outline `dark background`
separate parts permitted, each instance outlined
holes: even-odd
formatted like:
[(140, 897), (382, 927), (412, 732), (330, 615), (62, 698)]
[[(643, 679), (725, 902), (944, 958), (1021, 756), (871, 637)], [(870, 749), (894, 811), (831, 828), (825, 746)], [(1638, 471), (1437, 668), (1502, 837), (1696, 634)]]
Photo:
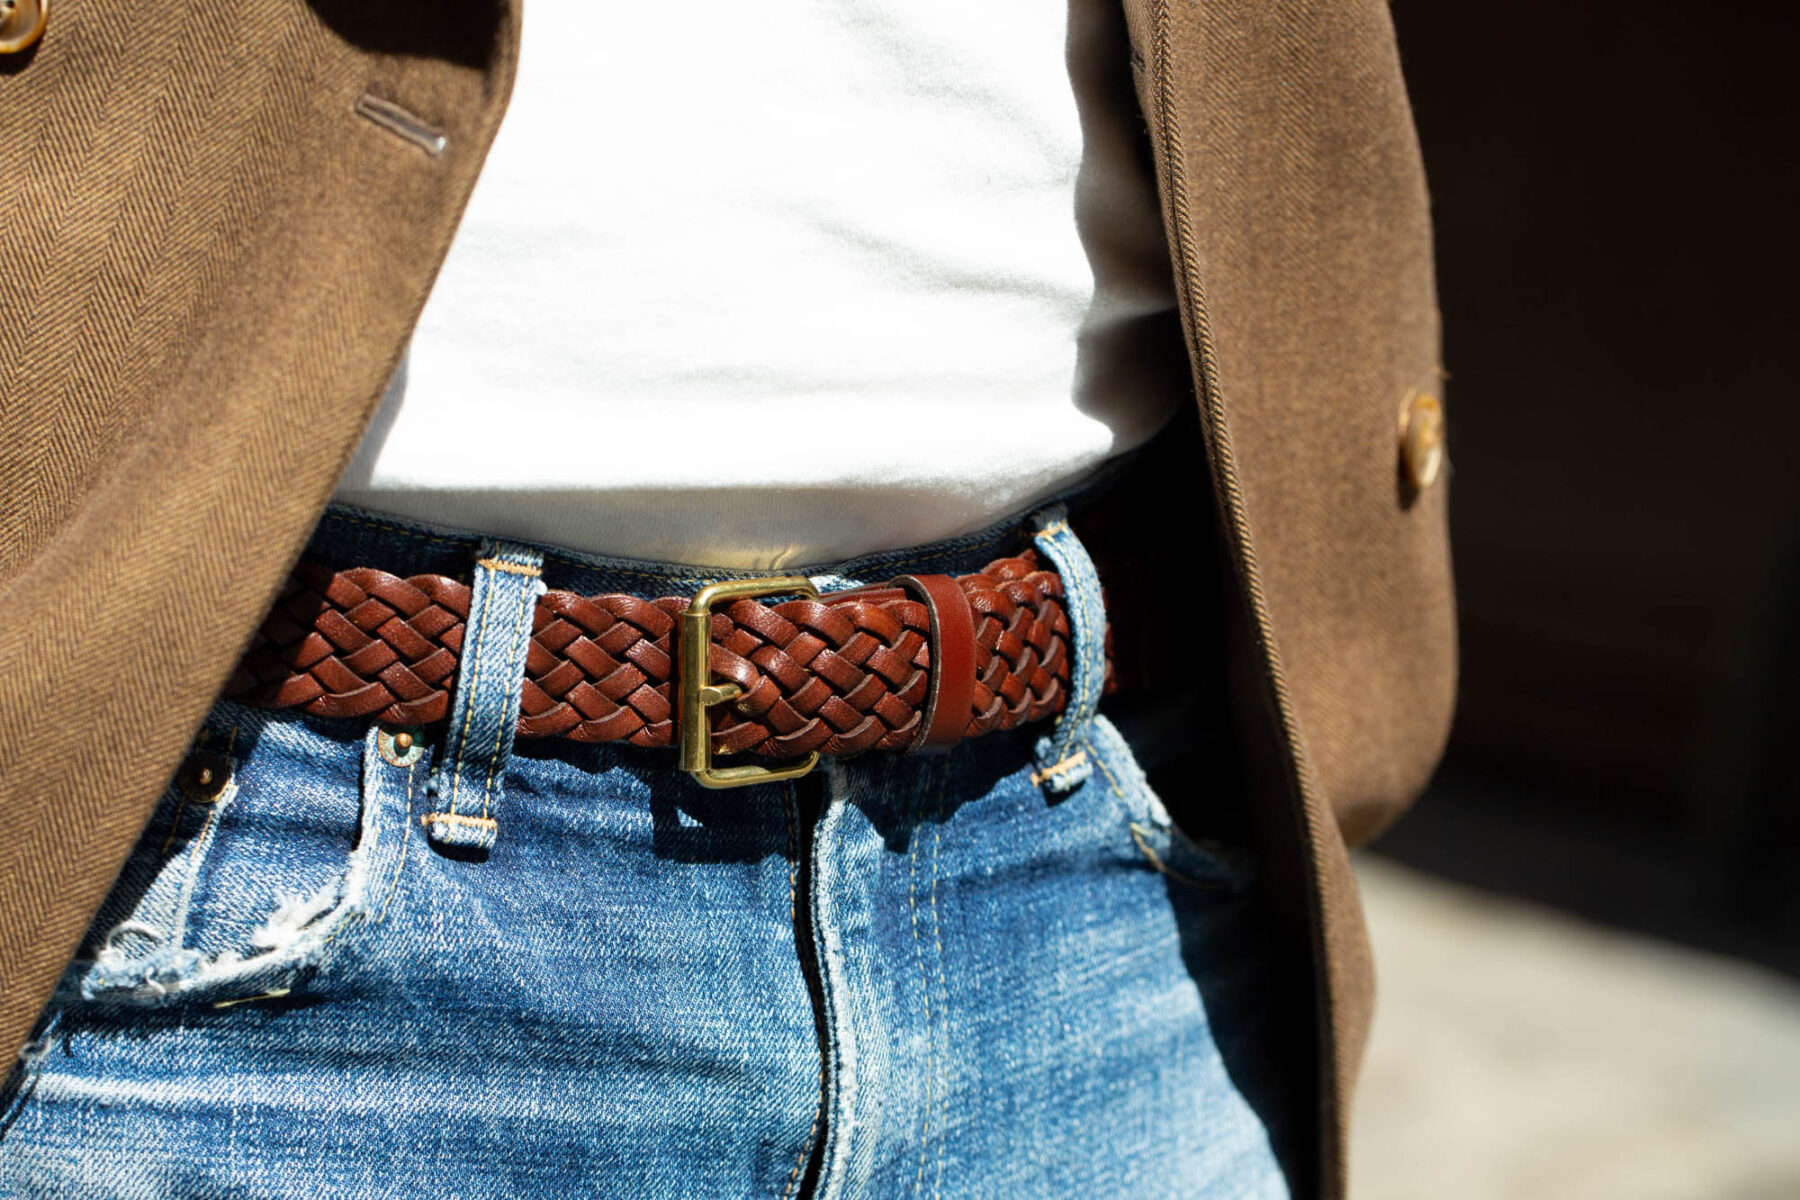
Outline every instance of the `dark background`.
[(1447, 761), (1426, 800), (1378, 844), (1378, 853), (1447, 878), (1550, 903), (1585, 917), (1737, 955), (1800, 977), (1800, 702), (1800, 426), (1794, 139), (1800, 27), (1773, 9), (1650, 2), (1459, 4), (1398, 0), (1392, 5), (1431, 184), (1438, 239), (1463, 666), (1459, 713)]

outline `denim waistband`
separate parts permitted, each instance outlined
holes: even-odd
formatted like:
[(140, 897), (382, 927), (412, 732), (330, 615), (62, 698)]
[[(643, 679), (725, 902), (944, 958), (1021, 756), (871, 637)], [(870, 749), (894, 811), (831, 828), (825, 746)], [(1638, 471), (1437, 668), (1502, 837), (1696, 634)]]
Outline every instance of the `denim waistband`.
[[(360, 566), (378, 568), (402, 576), (430, 573), (455, 577), (466, 576), (488, 535), (481, 532), (436, 528), (336, 503), (323, 512), (304, 555), (337, 570)], [(779, 572), (811, 576), (823, 591), (883, 581), (903, 573), (964, 573), (976, 570), (994, 558), (1019, 551), (1033, 543), (1033, 513), (1021, 513), (981, 531), (917, 547), (874, 553), (837, 563), (815, 564)], [(721, 580), (755, 578), (772, 572), (606, 557), (546, 546), (532, 546), (541, 556), (545, 586), (580, 593), (622, 592), (646, 596), (684, 595)]]

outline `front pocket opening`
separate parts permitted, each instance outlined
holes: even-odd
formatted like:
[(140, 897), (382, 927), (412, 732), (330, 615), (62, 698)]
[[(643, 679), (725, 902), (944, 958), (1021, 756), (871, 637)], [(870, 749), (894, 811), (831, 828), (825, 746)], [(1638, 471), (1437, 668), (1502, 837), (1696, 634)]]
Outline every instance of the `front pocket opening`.
[(166, 946), (134, 958), (102, 952), (80, 982), (82, 999), (156, 1006), (225, 993), (240, 994), (249, 990), (274, 991), (295, 974), (319, 963), (329, 944), (350, 924), (367, 914), (367, 876), (379, 835), (371, 829), (350, 858), (347, 871), (308, 896), (290, 896), (251, 934), (248, 952), (229, 950), (212, 955), (180, 945)]
[[(250, 773), (249, 787), (266, 789), (241, 795), (239, 766), (196, 824), (195, 805), (178, 787), (164, 803), (174, 806), (172, 816), (145, 834), (108, 904), (125, 895), (129, 910), (111, 913), (92, 960), (74, 965), (62, 990), (67, 998), (145, 1008), (209, 1001), (225, 1004), (287, 993), (303, 975), (321, 965), (340, 937), (370, 914), (370, 876), (390, 846), (397, 853), (396, 833), (384, 837), (380, 815), (390, 797), (383, 771), (408, 776), (380, 762), (372, 734), (359, 749), (360, 796), (337, 793), (336, 808), (356, 822), (343, 830), (349, 849), (296, 854), (291, 862), (270, 851), (270, 830), (300, 811), (281, 789), (289, 770), (308, 770), (304, 757), (292, 767), (278, 758)], [(236, 805), (235, 834), (219, 834), (226, 812)], [(328, 824), (312, 831), (328, 847), (334, 837)], [(233, 837), (250, 837), (251, 851)], [(332, 749), (357, 753), (341, 741)], [(253, 796), (264, 803), (243, 809)], [(403, 821), (397, 839), (407, 837)]]
[(1245, 850), (1190, 838), (1178, 827), (1144, 775), (1123, 736), (1105, 717), (1095, 716), (1081, 745), (1096, 774), (1095, 783), (1108, 789), (1123, 812), (1125, 827), (1121, 835), (1129, 837), (1137, 852), (1150, 867), (1171, 880), (1195, 888), (1218, 891), (1239, 891), (1250, 884), (1255, 874), (1253, 857)]

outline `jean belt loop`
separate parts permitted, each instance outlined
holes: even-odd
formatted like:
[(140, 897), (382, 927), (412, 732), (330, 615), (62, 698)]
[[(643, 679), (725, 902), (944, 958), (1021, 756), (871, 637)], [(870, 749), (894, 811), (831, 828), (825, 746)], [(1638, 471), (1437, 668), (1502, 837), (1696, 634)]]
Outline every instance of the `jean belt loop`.
[(1084, 783), (1094, 770), (1084, 747), (1086, 731), (1097, 710), (1105, 679), (1105, 641), (1106, 621), (1099, 579), (1092, 560), (1070, 526), (1065, 505), (1054, 505), (1034, 515), (1036, 549), (1054, 565), (1063, 583), (1073, 650), (1070, 702), (1047, 735), (1036, 744), (1040, 783), (1052, 793), (1068, 792)]
[(441, 846), (489, 850), (494, 844), (498, 827), (495, 817), (513, 744), (537, 597), (543, 594), (541, 552), (504, 541), (483, 542), (476, 567), (445, 745), (430, 787), (435, 805), (421, 820), (431, 841)]

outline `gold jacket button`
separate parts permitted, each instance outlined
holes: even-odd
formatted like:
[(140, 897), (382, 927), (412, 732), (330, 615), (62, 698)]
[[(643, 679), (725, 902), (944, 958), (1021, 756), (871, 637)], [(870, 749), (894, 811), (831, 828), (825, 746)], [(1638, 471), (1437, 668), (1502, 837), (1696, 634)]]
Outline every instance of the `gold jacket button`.
[(1422, 491), (1430, 487), (1439, 475), (1444, 456), (1444, 418), (1440, 402), (1431, 395), (1414, 394), (1403, 404), (1400, 416), (1400, 454), (1407, 481), (1414, 489)]
[(50, 0), (0, 0), (0, 55), (14, 54), (26, 50), (39, 40), (47, 24)]

